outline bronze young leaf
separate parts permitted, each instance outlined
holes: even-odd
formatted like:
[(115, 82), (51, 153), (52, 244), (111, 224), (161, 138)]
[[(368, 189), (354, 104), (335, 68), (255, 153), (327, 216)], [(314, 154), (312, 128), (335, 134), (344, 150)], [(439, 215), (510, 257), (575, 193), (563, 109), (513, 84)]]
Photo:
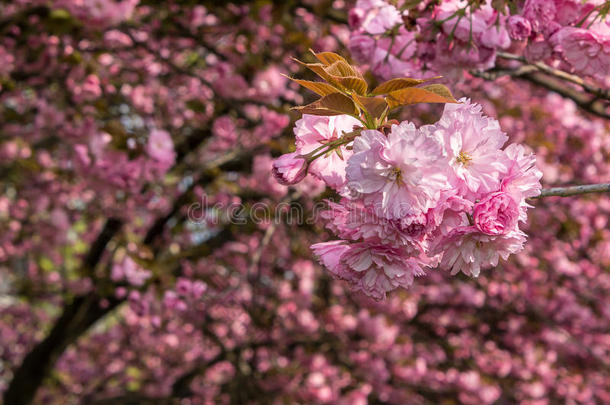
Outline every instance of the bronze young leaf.
[(334, 93), (323, 97), (320, 99), (308, 105), (293, 108), (305, 114), (328, 116), (346, 114), (354, 116), (358, 115), (358, 109), (352, 99), (340, 93)]

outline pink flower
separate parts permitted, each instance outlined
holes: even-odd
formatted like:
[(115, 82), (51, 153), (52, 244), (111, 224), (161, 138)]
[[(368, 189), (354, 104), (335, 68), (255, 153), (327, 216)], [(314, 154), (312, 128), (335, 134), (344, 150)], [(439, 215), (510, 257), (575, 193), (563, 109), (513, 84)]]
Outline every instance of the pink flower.
[(493, 9), (486, 7), (473, 13), (469, 13), (465, 18), (460, 18), (454, 13), (459, 9), (465, 6), (466, 2), (454, 1), (442, 1), (437, 8), (437, 15), (436, 20), (445, 22), (442, 25), (443, 32), (447, 35), (453, 34), (454, 37), (462, 41), (467, 42), (471, 39), (479, 39), (488, 27), (487, 18), (489, 13), (493, 13)]
[(518, 252), (523, 249), (523, 244), (527, 238), (523, 232), (516, 230), (503, 235), (490, 236), (482, 233), (474, 226), (461, 226), (453, 229), (446, 235), (439, 237), (431, 249), (431, 254), (442, 254), (440, 266), (446, 270), (450, 270), (452, 275), (461, 272), (470, 276), (477, 277), (480, 273), (481, 268), (493, 266), (497, 266), (500, 258), (506, 260), (510, 255)]
[(174, 163), (175, 157), (174, 145), (170, 135), (166, 130), (154, 129), (150, 133), (146, 149), (147, 154), (153, 159), (165, 167), (169, 167)]
[(384, 2), (375, 2), (375, 5), (371, 4), (372, 8), (369, 8), (369, 12), (362, 23), (362, 29), (369, 34), (377, 35), (382, 34), (398, 25), (402, 23), (402, 18), (400, 13), (394, 6)]
[(315, 244), (311, 246), (312, 251), (317, 255), (320, 261), (323, 265), (329, 269), (334, 269), (339, 265), (341, 257), (345, 252), (349, 250), (349, 246), (344, 243), (344, 241), (338, 240)]
[(556, 8), (554, 2), (551, 0), (526, 0), (523, 10), (523, 16), (530, 21), (532, 29), (536, 32), (542, 32), (550, 23), (554, 21), (556, 14)]
[(92, 100), (97, 98), (101, 96), (102, 92), (100, 86), (100, 80), (98, 76), (91, 74), (87, 75), (82, 85), (82, 95), (84, 100)]
[(282, 75), (280, 69), (274, 65), (258, 73), (253, 80), (255, 95), (267, 100), (278, 98), (286, 89), (286, 83), (287, 79)]
[[(273, 160), (271, 156), (267, 154), (262, 154), (254, 156), (252, 168), (252, 175), (249, 181), (250, 187), (259, 191), (267, 192), (276, 197), (281, 197), (289, 191), (287, 187), (278, 183), (274, 178), (268, 175), (273, 168)], [(295, 185), (295, 188), (305, 196), (314, 196), (324, 191), (326, 187), (322, 181), (314, 177), (305, 177), (302, 181)]]
[(445, 72), (454, 76), (456, 80), (461, 77), (463, 69), (469, 68), (474, 68), (480, 70), (486, 70), (491, 68), (495, 65), (496, 55), (496, 51), (483, 45), (474, 47), (460, 46), (451, 46), (445, 37), (440, 37), (435, 41), (434, 58), (431, 62), (432, 66), (439, 72)]
[(461, 99), (461, 104), (446, 104), (441, 118), (435, 125), (422, 127), (424, 131), (434, 134), (442, 139), (445, 156), (448, 160), (452, 175), (451, 181), (453, 185), (459, 188), (464, 188), (472, 192), (489, 192), (497, 190), (499, 186), (498, 173), (506, 169), (507, 163), (500, 149), (507, 140), (506, 134), (501, 131), (498, 121), (492, 118), (484, 116), (480, 105), (470, 103), (469, 99)]
[(511, 38), (515, 40), (523, 40), (527, 38), (531, 35), (531, 26), (530, 21), (518, 15), (514, 15), (508, 18), (508, 31)]
[(586, 1), (578, 0), (554, 0), (556, 11), (555, 20), (562, 26), (572, 25), (577, 23), (590, 13), (594, 8), (603, 4), (604, 0), (590, 0)]
[(80, 165), (86, 167), (90, 166), (92, 162), (89, 154), (89, 150), (87, 146), (82, 144), (77, 144), (72, 148), (74, 149), (75, 157), (75, 161)]
[(489, 194), (479, 202), (474, 205), (473, 218), (475, 227), (481, 232), (490, 235), (500, 235), (505, 234), (516, 229), (519, 217), (519, 213), (518, 206), (514, 199), (508, 194), (501, 191)]
[(357, 61), (361, 63), (367, 63), (370, 59), (372, 54), (375, 50), (376, 46), (376, 41), (369, 35), (361, 34), (351, 36), (348, 44), (348, 48), (353, 58)]
[(224, 116), (217, 118), (214, 122), (212, 128), (212, 133), (216, 139), (218, 138), (230, 144), (234, 143), (237, 139), (237, 128), (233, 119), (229, 116)]
[(122, 262), (114, 264), (111, 271), (111, 279), (114, 281), (120, 281), (125, 280), (130, 284), (136, 286), (141, 286), (152, 276), (151, 272), (142, 268), (130, 257), (126, 256)]
[(266, 192), (278, 197), (282, 196), (286, 194), (287, 188), (279, 183), (269, 176), (269, 172), (273, 169), (273, 160), (271, 156), (267, 154), (256, 155), (253, 159), (252, 172), (252, 176), (251, 180), (252, 184), (252, 188)]
[(4, 76), (9, 74), (14, 68), (15, 57), (8, 51), (4, 48), (6, 47), (0, 46), (0, 76)]
[(575, 71), (581, 74), (603, 79), (610, 70), (610, 27), (609, 23), (603, 22), (596, 24), (589, 29), (569, 27), (565, 27), (558, 31), (550, 40), (556, 44), (555, 50), (559, 52)]
[(510, 47), (510, 40), (504, 25), (504, 16), (498, 17), (498, 13), (488, 4), (483, 3), (476, 11), (468, 13), (462, 18), (455, 14), (457, 10), (463, 8), (467, 2), (455, 1), (444, 1), (437, 7), (438, 13), (436, 17), (437, 21), (443, 21), (442, 28), (445, 35), (450, 35), (466, 44), (473, 41), (478, 45), (482, 45), (490, 49)]
[(355, 240), (375, 241), (396, 246), (403, 246), (414, 252), (422, 252), (424, 248), (424, 241), (429, 231), (432, 227), (432, 222), (425, 214), (409, 215), (395, 219), (388, 219), (378, 215), (373, 207), (364, 205), (361, 201), (355, 201), (344, 198), (340, 204), (329, 202), (330, 209), (321, 213), (322, 218), (327, 220), (327, 227), (340, 237), (344, 239)]
[(401, 249), (387, 246), (369, 243), (357, 243), (346, 245), (341, 241), (313, 244), (311, 248), (325, 266), (338, 278), (348, 281), (354, 290), (361, 291), (367, 295), (379, 300), (385, 297), (386, 293), (399, 287), (406, 288), (412, 284), (415, 276), (419, 276), (425, 274), (418, 259), (407, 255)]
[[(407, 76), (420, 75), (421, 66), (416, 62), (410, 61), (406, 61), (390, 53), (388, 50), (381, 47), (376, 47), (371, 55), (368, 56), (372, 71), (383, 80), (388, 80), (394, 78)], [(404, 50), (409, 52), (409, 46)]]
[(533, 62), (548, 59), (551, 55), (553, 50), (547, 40), (541, 37), (534, 40), (530, 40), (526, 47), (524, 51), (524, 56), (528, 62)]
[[(361, 125), (360, 121), (348, 115), (341, 115), (329, 117), (304, 114), (302, 118), (296, 122), (295, 131), (297, 152), (303, 155), (309, 153), (327, 143), (339, 139), (345, 133), (352, 132), (355, 126), (360, 127)], [(331, 152), (314, 160), (310, 165), (309, 169), (312, 174), (324, 181), (331, 187), (339, 190), (345, 183), (345, 172), (347, 161), (352, 154), (352, 152), (346, 149), (346, 145), (338, 148)]]
[(404, 122), (399, 125), (393, 125), (390, 133), (387, 138), (380, 132), (375, 130), (365, 130), (354, 142), (354, 155), (348, 160), (347, 169), (348, 186), (351, 191), (362, 195), (366, 204), (372, 205), (386, 218), (399, 218), (409, 215), (422, 213), (435, 204), (439, 197), (440, 191), (448, 187), (447, 178), (442, 162), (442, 153), (440, 143), (436, 138), (418, 130), (412, 123)]
[(78, 18), (91, 25), (106, 27), (111, 25), (115, 25), (131, 17), (135, 8), (138, 4), (140, 0), (129, 0), (121, 1), (105, 0), (107, 1), (92, 0), (72, 1), (60, 0), (56, 2), (55, 6), (65, 8)]
[(540, 180), (542, 176), (542, 172), (535, 166), (536, 162), (535, 156), (530, 153), (526, 154), (525, 149), (522, 145), (512, 144), (505, 148), (504, 153), (510, 162), (507, 172), (503, 174), (501, 185), (501, 190), (511, 195), (515, 201), (519, 201), (520, 220), (526, 222), (526, 211), (530, 206), (526, 201), (527, 198), (535, 197), (540, 194), (541, 187)]
[(472, 212), (474, 203), (462, 197), (455, 188), (447, 191), (442, 192), (438, 203), (430, 210), (426, 214), (428, 225), (433, 231), (445, 234), (455, 227), (467, 225), (468, 221), (465, 212)]
[(491, 25), (483, 34), (480, 39), (482, 45), (491, 49), (497, 49), (495, 48), (505, 49), (509, 47), (511, 43), (509, 34), (504, 26), (495, 25)]
[(377, 43), (380, 48), (385, 51), (384, 59), (388, 56), (388, 53), (397, 57), (403, 62), (408, 61), (415, 53), (417, 48), (416, 37), (415, 33), (411, 31), (407, 31), (404, 26), (400, 26), (393, 38), (387, 37), (383, 37), (378, 40)]
[(361, 25), (364, 18), (366, 14), (366, 10), (359, 8), (354, 8), (350, 9), (348, 16), (348, 23), (351, 29), (356, 29), (360, 28)]
[(303, 180), (307, 174), (307, 161), (296, 152), (285, 154), (276, 159), (273, 163), (272, 174), (279, 183), (283, 185), (290, 185), (295, 184)]

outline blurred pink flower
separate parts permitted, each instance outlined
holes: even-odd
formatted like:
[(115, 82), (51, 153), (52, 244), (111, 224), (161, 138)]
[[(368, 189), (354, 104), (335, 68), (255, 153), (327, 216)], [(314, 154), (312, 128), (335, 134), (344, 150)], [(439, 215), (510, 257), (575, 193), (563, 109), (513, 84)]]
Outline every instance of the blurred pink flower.
[(174, 162), (176, 155), (174, 149), (174, 145), (170, 135), (167, 131), (159, 129), (153, 129), (150, 133), (146, 147), (146, 151), (148, 155), (165, 169), (169, 168)]
[(530, 21), (526, 19), (519, 15), (512, 15), (508, 20), (508, 31), (511, 38), (515, 40), (523, 40), (527, 38), (531, 35), (531, 26)]
[(564, 27), (555, 33), (551, 40), (552, 43), (556, 44), (555, 50), (560, 53), (573, 69), (580, 74), (595, 77), (601, 79), (605, 78), (610, 70), (610, 23), (604, 21), (596, 24), (588, 29), (569, 27)]

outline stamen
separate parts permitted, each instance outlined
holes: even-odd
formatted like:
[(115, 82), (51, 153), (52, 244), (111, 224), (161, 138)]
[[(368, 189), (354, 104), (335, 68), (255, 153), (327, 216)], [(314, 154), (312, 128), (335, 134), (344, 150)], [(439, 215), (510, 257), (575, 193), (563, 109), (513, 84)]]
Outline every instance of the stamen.
[(469, 164), (468, 163), (473, 159), (468, 154), (464, 152), (460, 152), (460, 153), (456, 159), (457, 162), (465, 166)]
[(391, 181), (393, 181), (399, 184), (403, 183), (402, 176), (402, 172), (400, 168), (395, 167), (392, 170), (389, 177)]

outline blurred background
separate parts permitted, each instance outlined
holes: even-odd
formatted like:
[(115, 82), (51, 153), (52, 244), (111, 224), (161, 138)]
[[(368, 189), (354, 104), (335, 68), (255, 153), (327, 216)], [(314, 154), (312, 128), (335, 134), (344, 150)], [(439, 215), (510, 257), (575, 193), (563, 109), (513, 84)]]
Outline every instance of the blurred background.
[[(334, 280), (313, 258), (308, 245), (331, 238), (315, 214), (320, 202), (337, 196), (312, 177), (292, 188), (277, 184), (270, 174), (272, 157), (294, 150), (293, 124), (300, 116), (290, 108), (316, 99), (280, 74), (315, 80), (314, 75), (290, 58), (313, 61), (308, 49), (336, 52), (350, 59), (349, 45), (355, 28), (347, 23), (353, 3), (341, 0), (253, 1), (17, 0), (0, 2), (0, 387), (5, 405), (46, 404), (107, 404), (318, 403), (351, 404), (610, 403), (610, 198), (602, 195), (541, 199), (530, 212), (525, 251), (474, 279), (432, 271), (409, 290), (391, 293), (386, 300), (376, 301), (351, 291), (345, 283)], [(482, 105), (487, 114), (498, 119), (512, 142), (524, 143), (536, 153), (545, 185), (610, 181), (610, 143), (607, 120), (578, 107), (574, 101), (531, 82), (508, 76), (478, 77), (454, 69), (443, 79), (457, 98), (465, 96)], [(397, 117), (427, 124), (438, 120), (443, 106), (427, 105), (407, 108)], [(379, 82), (379, 74), (365, 74), (371, 83)], [(421, 1), (420, 10), (435, 4)]]

